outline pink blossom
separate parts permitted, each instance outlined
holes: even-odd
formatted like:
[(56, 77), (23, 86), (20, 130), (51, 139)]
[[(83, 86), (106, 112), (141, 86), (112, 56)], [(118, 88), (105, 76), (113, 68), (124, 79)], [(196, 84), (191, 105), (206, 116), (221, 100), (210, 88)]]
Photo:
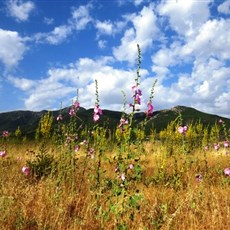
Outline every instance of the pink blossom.
[(79, 109), (80, 105), (81, 104), (77, 101), (75, 101), (73, 105), (75, 109)]
[(80, 146), (78, 145), (76, 145), (74, 149), (75, 152), (78, 152), (80, 150)]
[(224, 174), (228, 176), (230, 176), (230, 168), (225, 168), (224, 170)]
[(57, 121), (59, 121), (63, 120), (63, 118), (61, 114), (60, 113), (57, 117)]
[(120, 176), (120, 178), (123, 182), (125, 179), (125, 174), (123, 172)]
[(219, 151), (220, 145), (215, 143), (214, 145), (214, 149), (217, 151), (218, 149)]
[(204, 151), (208, 151), (209, 147), (207, 144), (204, 149), (206, 150)]
[(153, 106), (151, 102), (149, 101), (147, 104), (148, 111), (147, 109), (146, 114), (148, 116), (152, 115), (154, 107)]
[(29, 167), (27, 166), (23, 166), (22, 169), (22, 173), (26, 175), (27, 177), (29, 175), (30, 171)]
[(229, 142), (228, 141), (224, 141), (224, 147), (227, 148), (229, 147)]
[(7, 137), (9, 136), (9, 132), (5, 130), (5, 131), (2, 132), (2, 136), (6, 138)]
[(70, 116), (75, 116), (76, 114), (75, 109), (74, 108), (70, 108), (69, 113)]
[(203, 178), (204, 177), (200, 174), (196, 175), (196, 180), (199, 182), (201, 182)]
[(134, 167), (133, 163), (132, 165), (131, 163), (129, 166), (129, 170), (130, 168), (132, 170)]
[(0, 151), (0, 157), (5, 157), (7, 153), (6, 150), (2, 150), (4, 151)]
[(102, 111), (99, 106), (100, 105), (96, 104), (94, 110), (93, 120), (96, 122), (100, 119), (100, 115), (102, 115)]
[(178, 132), (182, 134), (186, 134), (187, 128), (187, 126), (181, 127), (183, 126), (179, 126), (178, 128)]

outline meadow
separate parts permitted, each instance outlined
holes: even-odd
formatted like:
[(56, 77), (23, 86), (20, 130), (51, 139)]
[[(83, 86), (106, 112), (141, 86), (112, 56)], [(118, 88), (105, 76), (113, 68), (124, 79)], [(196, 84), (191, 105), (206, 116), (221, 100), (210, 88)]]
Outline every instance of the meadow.
[[(10, 133), (6, 130), (1, 134), (0, 141), (0, 225), (2, 230), (20, 229), (27, 230), (78, 230), (115, 229), (119, 230), (134, 229), (140, 230), (157, 229), (229, 229), (230, 223), (230, 167), (229, 132), (223, 120), (217, 120), (213, 127), (206, 127), (201, 122), (184, 124), (183, 118), (179, 113), (177, 118), (168, 124), (167, 128), (158, 133), (151, 126), (151, 131), (146, 132), (148, 121), (153, 115), (153, 101), (155, 82), (153, 84), (146, 110), (146, 119), (138, 127), (134, 123), (133, 118), (141, 102), (142, 92), (140, 88), (140, 51), (138, 46), (138, 56), (137, 73), (132, 89), (132, 102), (128, 105), (132, 112), (127, 113), (126, 103), (126, 95), (124, 95), (124, 112), (117, 127), (113, 132), (105, 125), (98, 123), (103, 115), (103, 111), (100, 106), (97, 81), (95, 81), (95, 104), (92, 116), (93, 126), (88, 126), (83, 124), (77, 125), (78, 118), (77, 113), (80, 106), (77, 96), (69, 110), (69, 120), (66, 124), (61, 113), (55, 118), (48, 112), (42, 117), (38, 126), (34, 140), (26, 139), (18, 128), (14, 133)], [(53, 125), (54, 119), (58, 123)]]

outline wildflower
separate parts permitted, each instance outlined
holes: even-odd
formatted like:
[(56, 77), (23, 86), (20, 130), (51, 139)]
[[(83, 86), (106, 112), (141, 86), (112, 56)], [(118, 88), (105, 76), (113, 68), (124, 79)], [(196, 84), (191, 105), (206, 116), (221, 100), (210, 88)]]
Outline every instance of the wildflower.
[(217, 152), (219, 150), (220, 146), (220, 145), (215, 143), (214, 146), (214, 148)]
[(199, 182), (201, 182), (203, 178), (204, 177), (200, 174), (196, 175), (196, 180)]
[(96, 123), (99, 119), (100, 117), (101, 114), (102, 116), (102, 111), (99, 106), (98, 104), (95, 104), (94, 112), (93, 119)]
[(209, 146), (207, 144), (204, 149), (206, 150), (204, 151), (208, 151), (209, 150)]
[(89, 153), (91, 157), (91, 159), (94, 159), (94, 152), (95, 152), (94, 148), (90, 148)]
[(6, 150), (2, 150), (4, 151), (0, 151), (0, 157), (5, 157), (6, 155)]
[(129, 166), (129, 170), (130, 168), (132, 170), (134, 167), (133, 163), (132, 165), (131, 163)]
[(27, 177), (29, 175), (30, 171), (29, 167), (27, 166), (23, 166), (22, 169), (22, 173), (26, 175)]
[(123, 182), (125, 179), (125, 174), (123, 172), (120, 176), (120, 178)]
[(228, 141), (224, 141), (224, 147), (227, 148), (229, 147), (229, 142)]
[(69, 115), (71, 116), (75, 116), (76, 114), (75, 110), (72, 106), (69, 111)]
[(230, 176), (230, 168), (225, 168), (224, 170), (224, 174), (228, 176)]
[(80, 146), (78, 145), (76, 145), (74, 149), (76, 153), (77, 152), (80, 150)]
[(221, 119), (219, 119), (219, 124), (222, 124), (223, 122), (223, 120)]
[(80, 103), (77, 101), (75, 101), (73, 105), (73, 106), (75, 109), (79, 109), (80, 107)]
[(61, 114), (60, 113), (57, 117), (57, 121), (59, 121), (63, 120), (63, 118)]
[(2, 136), (6, 138), (9, 136), (9, 132), (5, 130), (5, 131), (2, 132)]
[(148, 111), (147, 109), (146, 114), (147, 116), (151, 116), (153, 112), (154, 107), (153, 106), (151, 102), (150, 100), (147, 104)]
[(124, 131), (124, 127), (123, 129), (124, 125), (128, 125), (129, 121), (128, 123), (128, 120), (126, 120), (122, 117), (120, 120), (119, 129), (120, 127), (121, 131)]
[(180, 126), (178, 128), (178, 132), (185, 135), (187, 130), (187, 126), (182, 126), (184, 127)]

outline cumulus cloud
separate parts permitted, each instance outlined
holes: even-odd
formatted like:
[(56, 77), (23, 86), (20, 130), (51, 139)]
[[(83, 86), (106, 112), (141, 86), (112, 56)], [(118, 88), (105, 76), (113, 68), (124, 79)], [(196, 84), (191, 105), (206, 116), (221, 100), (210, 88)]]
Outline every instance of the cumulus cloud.
[(168, 1), (164, 0), (159, 4), (158, 9), (159, 13), (161, 16), (165, 16), (168, 18), (170, 26), (174, 30), (180, 35), (182, 35), (188, 37), (194, 35), (199, 28), (210, 16), (209, 5), (213, 0), (200, 1), (188, 0), (185, 1), (183, 0)]
[(23, 56), (27, 48), (25, 44), (25, 39), (22, 38), (17, 32), (13, 31), (6, 30), (0, 29), (0, 42), (1, 46), (0, 53), (0, 61), (8, 68), (10, 68), (17, 65), (20, 60), (23, 59)]
[(15, 18), (18, 21), (27, 21), (29, 17), (31, 12), (35, 9), (35, 5), (32, 1), (28, 1), (24, 2), (20, 0), (10, 0), (7, 4), (7, 6), (8, 12), (10, 16)]
[(142, 50), (142, 52), (145, 52), (147, 48), (150, 48), (154, 40), (157, 37), (159, 30), (156, 24), (156, 16), (153, 10), (153, 5), (149, 5), (148, 7), (144, 6), (140, 12), (141, 13), (128, 15), (127, 18), (132, 22), (133, 26), (125, 31), (124, 35), (121, 39), (121, 45), (113, 48), (113, 53), (117, 60), (122, 61), (127, 61), (130, 63), (134, 63), (136, 59), (136, 54), (137, 52), (136, 45), (139, 44)]
[(218, 8), (217, 8), (220, 13), (226, 14), (230, 14), (230, 0), (226, 0), (226, 1), (219, 5)]

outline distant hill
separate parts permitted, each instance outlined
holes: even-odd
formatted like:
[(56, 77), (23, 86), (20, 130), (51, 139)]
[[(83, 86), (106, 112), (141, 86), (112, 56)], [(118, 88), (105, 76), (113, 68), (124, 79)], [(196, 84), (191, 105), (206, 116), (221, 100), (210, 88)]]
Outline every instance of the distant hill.
[[(148, 119), (147, 125), (150, 129), (153, 125), (157, 132), (158, 132), (166, 128), (168, 123), (176, 118), (180, 113), (183, 119), (184, 125), (188, 124), (192, 122), (196, 122), (200, 121), (206, 126), (211, 126), (221, 118), (225, 123), (228, 129), (230, 126), (230, 119), (202, 112), (193, 108), (182, 106), (177, 106), (170, 109), (164, 110), (155, 111), (152, 117)], [(32, 135), (34, 134), (39, 122), (41, 117), (49, 111), (44, 110), (39, 112), (27, 111), (16, 111), (0, 113), (0, 133), (5, 130), (12, 132), (14, 132), (19, 126), (23, 134)], [(103, 114), (101, 117), (99, 124), (111, 128), (111, 129), (118, 126), (122, 113), (117, 111), (103, 110)], [(92, 119), (93, 113), (93, 109), (88, 109), (80, 108), (76, 115), (80, 118), (76, 120), (80, 124), (86, 125), (89, 127), (93, 125), (93, 121)], [(60, 112), (62, 114), (64, 119), (63, 120), (68, 122), (70, 116), (68, 113), (69, 109), (68, 107), (62, 110), (50, 111), (52, 115), (56, 118)], [(139, 124), (145, 120), (145, 113), (141, 112), (135, 114), (134, 119), (135, 124)], [(55, 126), (56, 120), (55, 120), (54, 124)]]

